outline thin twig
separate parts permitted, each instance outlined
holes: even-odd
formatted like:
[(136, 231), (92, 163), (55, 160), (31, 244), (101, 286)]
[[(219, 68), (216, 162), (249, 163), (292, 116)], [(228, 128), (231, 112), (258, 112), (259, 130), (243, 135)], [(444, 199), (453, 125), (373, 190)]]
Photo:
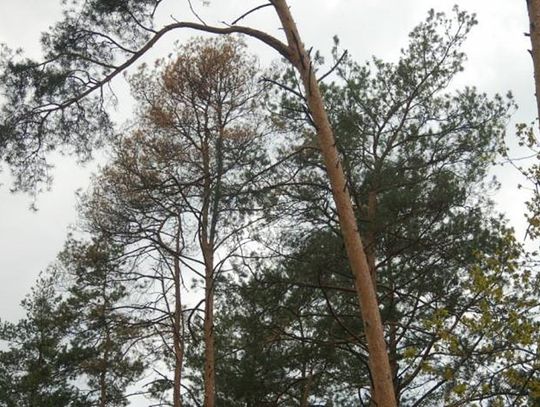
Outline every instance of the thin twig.
[(331, 68), (330, 70), (320, 77), (317, 81), (320, 82), (322, 81), (328, 76), (340, 65), (344, 58), (348, 55), (348, 51), (346, 50), (345, 50), (342, 55)]
[(267, 7), (272, 6), (272, 3), (267, 3), (262, 5), (261, 5), (254, 8), (245, 13), (232, 22), (231, 25), (235, 25), (236, 24), (243, 19), (254, 12)]
[(192, 4), (191, 0), (188, 0), (188, 3), (191, 11), (194, 16), (205, 26), (207, 25), (205, 21), (201, 18), (195, 10)]
[(301, 93), (292, 88), (277, 81), (266, 77), (262, 77), (261, 81), (270, 83), (277, 86), (282, 89), (293, 94), (298, 97), (305, 102), (306, 100), (305, 96)]

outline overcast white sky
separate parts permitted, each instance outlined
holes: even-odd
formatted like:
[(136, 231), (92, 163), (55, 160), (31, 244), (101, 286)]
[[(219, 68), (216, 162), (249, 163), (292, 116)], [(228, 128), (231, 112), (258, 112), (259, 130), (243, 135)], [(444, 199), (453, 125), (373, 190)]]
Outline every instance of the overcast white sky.
[[(342, 46), (348, 49), (357, 61), (364, 61), (373, 55), (388, 60), (395, 60), (401, 48), (407, 45), (407, 33), (418, 23), (424, 19), (429, 8), (434, 7), (438, 10), (449, 11), (455, 3), (463, 9), (477, 13), (479, 21), (465, 47), (469, 58), (465, 71), (459, 78), (456, 85), (473, 85), (490, 94), (512, 90), (520, 107), (514, 117), (515, 121), (530, 121), (536, 116), (535, 109), (531, 59), (527, 51), (531, 46), (524, 34), (528, 29), (525, 1), (502, 0), (385, 0), (290, 0), (291, 8), (306, 44), (324, 52), (329, 52), (335, 33), (340, 37)], [(10, 180), (6, 171), (0, 175), (0, 239), (0, 319), (14, 320), (22, 316), (18, 303), (29, 290), (39, 272), (52, 262), (62, 246), (70, 224), (76, 223), (75, 190), (86, 187), (93, 164), (86, 169), (76, 165), (72, 158), (58, 159), (51, 191), (43, 193), (38, 197), (39, 212), (32, 212), (28, 209), (31, 203), (30, 196), (9, 193)], [(40, 32), (44, 31), (60, 17), (60, 0), (0, 0), (0, 41), (10, 46), (24, 48), (30, 56), (38, 56)], [(504, 188), (496, 196), (500, 210), (507, 214), (518, 229), (522, 230), (525, 194), (515, 188), (519, 181), (516, 172), (508, 167), (497, 172)], [(210, 7), (201, 7), (202, 1), (194, 2), (208, 22), (231, 21), (249, 7), (262, 3), (249, 0), (212, 0)], [(279, 36), (278, 25), (269, 8), (244, 23), (270, 31)], [(182, 0), (167, 0), (161, 15), (166, 22), (171, 14), (180, 19), (190, 18)], [(170, 51), (172, 39), (183, 38), (173, 34), (155, 48), (147, 59), (151, 60)], [(275, 58), (274, 54), (260, 45), (253, 44), (252, 50), (266, 63)], [(129, 117), (129, 100), (122, 98), (117, 117)], [(121, 79), (113, 85), (122, 97), (128, 93)], [(513, 137), (513, 127), (509, 127), (508, 138)]]

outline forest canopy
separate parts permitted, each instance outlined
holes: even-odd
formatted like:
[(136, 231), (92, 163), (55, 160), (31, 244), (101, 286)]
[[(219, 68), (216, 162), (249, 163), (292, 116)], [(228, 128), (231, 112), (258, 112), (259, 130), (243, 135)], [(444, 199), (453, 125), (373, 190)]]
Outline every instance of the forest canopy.
[[(433, 10), (409, 34), (408, 43), (394, 62), (376, 58), (362, 63), (340, 48), (338, 38), (326, 62), (319, 52), (305, 49), (285, 1), (274, 0), (253, 9), (230, 24), (213, 28), (202, 21), (155, 24), (161, 0), (76, 0), (66, 5), (63, 19), (43, 36), (44, 61), (29, 60), (4, 47), (0, 56), (0, 87), (5, 98), (0, 115), (0, 157), (15, 172), (15, 187), (30, 192), (47, 180), (49, 152), (64, 148), (86, 160), (97, 147), (105, 148), (109, 157), (79, 199), (80, 227), (67, 237), (65, 246), (22, 303), (26, 315), (18, 322), (0, 321), (0, 406), (126, 406), (142, 395), (147, 405), (194, 406), (528, 406), (540, 403), (540, 286), (537, 253), (529, 250), (489, 197), (497, 187), (490, 175), (495, 164), (508, 156), (505, 139), (509, 118), (516, 108), (512, 94), (491, 96), (473, 86), (456, 86), (456, 78), (465, 68), (464, 42), (477, 23), (475, 15), (456, 9), (447, 14)], [(115, 76), (126, 73), (136, 109), (128, 124), (116, 129), (109, 115), (107, 87)], [(179, 42), (174, 51), (150, 64), (134, 64), (169, 31), (188, 28), (219, 35)], [(273, 8), (282, 25), (286, 41), (239, 23), (264, 8)], [(249, 50), (244, 36), (255, 38), (275, 50), (282, 60), (267, 68)], [(537, 195), (529, 202), (529, 237), (537, 238)], [(523, 144), (535, 149), (534, 130), (519, 126)], [(534, 168), (522, 171), (533, 181), (537, 178)]]

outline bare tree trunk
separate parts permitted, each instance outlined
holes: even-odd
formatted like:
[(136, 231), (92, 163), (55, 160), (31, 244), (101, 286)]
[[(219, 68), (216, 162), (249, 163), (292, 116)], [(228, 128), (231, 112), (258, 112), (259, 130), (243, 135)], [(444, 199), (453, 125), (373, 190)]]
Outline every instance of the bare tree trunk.
[(273, 0), (272, 2), (280, 19), (287, 38), (287, 42), (291, 51), (291, 61), (298, 71), (302, 79), (306, 94), (308, 106), (317, 131), (320, 148), (328, 175), (351, 268), (354, 275), (356, 289), (367, 342), (373, 384), (375, 393), (372, 397), (378, 407), (392, 407), (396, 405), (391, 372), (377, 299), (365, 253), (354, 214), (350, 196), (347, 186), (346, 179), (336, 147), (333, 132), (323, 102), (317, 80), (313, 71), (310, 58), (305, 49), (300, 37), (295, 23), (285, 0)]
[(313, 375), (314, 374), (310, 373), (305, 377), (304, 376), (304, 381), (302, 389), (302, 393), (299, 407), (308, 407), (310, 406), (309, 402), (309, 398), (311, 390), (313, 379)]
[(204, 330), (205, 355), (204, 376), (204, 384), (205, 388), (204, 395), (204, 407), (215, 407), (215, 362), (213, 314), (214, 302), (214, 287), (213, 264), (213, 249), (205, 245), (203, 248), (203, 254), (205, 261), (205, 307)]
[(540, 0), (527, 0), (527, 4), (530, 26), (530, 37), (532, 48), (531, 55), (533, 60), (534, 74), (538, 116), (540, 120)]
[(181, 226), (179, 224), (176, 236), (176, 255), (174, 259), (174, 274), (175, 300), (174, 321), (173, 326), (174, 332), (173, 336), (175, 359), (174, 384), (173, 395), (173, 407), (182, 407), (181, 394), (181, 385), (183, 361), (183, 352), (184, 348), (183, 335), (183, 320), (181, 294), (181, 274), (180, 261), (179, 257), (181, 248)]
[(108, 301), (106, 293), (107, 282), (107, 278), (105, 278), (101, 287), (101, 294), (103, 302), (100, 311), (101, 315), (105, 322), (105, 338), (104, 351), (102, 359), (100, 362), (100, 373), (99, 377), (100, 387), (100, 392), (99, 407), (106, 407), (108, 402), (108, 393), (107, 376), (109, 364), (109, 352), (111, 345), (111, 335), (109, 325), (105, 316), (108, 305)]
[(106, 382), (107, 369), (106, 365), (107, 365), (108, 352), (106, 348), (104, 355), (103, 360), (100, 365), (101, 371), (99, 377), (100, 386), (100, 390), (99, 407), (107, 407), (107, 380)]
[(200, 224), (199, 226), (200, 240), (200, 246), (203, 256), (205, 271), (205, 298), (204, 331), (205, 356), (204, 365), (204, 407), (215, 407), (215, 373), (214, 324), (213, 312), (214, 310), (214, 258), (213, 235), (212, 231), (209, 231), (215, 223), (213, 218), (210, 222), (211, 187), (210, 160), (210, 154), (209, 137), (203, 144), (202, 155), (204, 178), (204, 184), (203, 199)]
[[(375, 291), (377, 294), (377, 281), (376, 258), (376, 240), (375, 219), (377, 211), (377, 192), (372, 188), (368, 191), (367, 210), (367, 228), (365, 236), (365, 250), (367, 262), (368, 265), (372, 283)], [(374, 395), (376, 394), (375, 385), (375, 381), (372, 379), (371, 386), (371, 397), (372, 395), (371, 405), (377, 406)], [(389, 344), (389, 358), (391, 364), (391, 344)], [(370, 357), (369, 362), (370, 370), (373, 371), (372, 361)]]
[(391, 292), (390, 295), (389, 314), (391, 315), (387, 324), (389, 328), (389, 356), (394, 388), (396, 401), (397, 405), (401, 404), (399, 396), (400, 388), (398, 373), (399, 369), (397, 347), (398, 346), (397, 335), (397, 328), (396, 311), (397, 313), (396, 304), (397, 298), (395, 294), (395, 286), (391, 282), (390, 287)]
[(175, 313), (175, 329), (174, 340), (175, 362), (174, 378), (173, 401), (173, 407), (182, 407), (181, 394), (182, 366), (183, 364), (183, 348), (180, 337), (181, 334), (179, 330), (180, 326), (181, 314), (181, 309), (176, 308)]

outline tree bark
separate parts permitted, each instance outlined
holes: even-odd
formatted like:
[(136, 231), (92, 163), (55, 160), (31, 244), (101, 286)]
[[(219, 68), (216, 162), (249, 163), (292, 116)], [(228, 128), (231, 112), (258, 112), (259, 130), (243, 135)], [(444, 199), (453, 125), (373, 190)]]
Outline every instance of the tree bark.
[(214, 329), (213, 319), (214, 297), (213, 252), (211, 248), (206, 247), (202, 249), (205, 263), (205, 307), (204, 330), (205, 355), (204, 372), (204, 407), (215, 407), (215, 370)]
[(393, 281), (390, 285), (390, 299), (388, 307), (390, 316), (387, 325), (389, 329), (389, 358), (393, 382), (396, 401), (396, 405), (400, 406), (399, 396), (400, 390), (400, 386), (398, 372), (399, 374), (398, 354), (397, 350), (398, 342), (397, 328), (398, 326), (396, 301), (398, 301)]
[(108, 400), (108, 392), (107, 377), (109, 365), (109, 350), (111, 346), (111, 338), (109, 325), (107, 321), (106, 314), (109, 303), (107, 296), (107, 278), (106, 276), (101, 287), (101, 295), (103, 302), (102, 306), (100, 308), (100, 317), (102, 317), (105, 322), (105, 342), (103, 348), (103, 356), (100, 362), (100, 374), (99, 376), (100, 390), (99, 407), (106, 407)]
[(202, 160), (204, 176), (203, 198), (200, 222), (199, 226), (200, 240), (200, 247), (202, 252), (205, 270), (205, 293), (204, 332), (205, 355), (204, 366), (204, 407), (215, 407), (215, 375), (214, 322), (213, 314), (214, 306), (214, 257), (213, 234), (209, 229), (213, 229), (215, 223), (215, 219), (210, 220), (210, 210), (212, 191), (212, 182), (210, 170), (210, 137), (208, 132), (207, 137), (202, 146)]
[(279, 17), (287, 38), (287, 42), (290, 49), (291, 62), (299, 72), (305, 89), (308, 107), (317, 130), (319, 144), (331, 186), (341, 229), (347, 253), (354, 277), (357, 294), (367, 342), (374, 393), (372, 397), (378, 407), (395, 407), (396, 403), (390, 367), (376, 293), (355, 217), (344, 173), (339, 155), (336, 148), (334, 135), (325, 109), (315, 73), (312, 68), (311, 60), (302, 43), (295, 23), (285, 0), (271, 0)]
[[(368, 192), (367, 207), (367, 228), (365, 236), (365, 248), (364, 248), (371, 278), (371, 279), (376, 294), (377, 292), (377, 282), (376, 257), (376, 233), (377, 197), (377, 192), (372, 184), (372, 186)], [(393, 378), (392, 351), (392, 341), (388, 345), (388, 354), (391, 372)], [(371, 405), (378, 406), (373, 396), (376, 393), (374, 381), (372, 379), (371, 388), (371, 392), (372, 396)], [(372, 361), (370, 358), (369, 363), (371, 371), (373, 371)]]
[[(183, 340), (183, 320), (181, 294), (181, 276), (180, 257), (181, 243), (180, 245), (182, 231), (180, 223), (175, 237), (176, 239), (176, 254), (174, 260), (174, 276), (175, 298), (174, 321), (173, 326), (174, 332), (173, 336), (175, 357), (174, 383), (173, 396), (173, 407), (182, 407), (181, 392), (181, 387), (184, 343)], [(181, 219), (180, 214), (179, 216), (179, 222)]]
[(100, 370), (99, 378), (100, 388), (99, 407), (107, 407), (108, 392), (106, 376), (107, 376), (108, 357), (108, 353), (109, 333), (107, 329), (106, 339), (106, 343), (104, 352), (103, 359), (100, 363)]
[(537, 102), (537, 110), (539, 120), (540, 118), (540, 0), (527, 0), (527, 4), (530, 26), (530, 31), (529, 33), (532, 47), (531, 54), (533, 62), (535, 86), (535, 94)]
[(313, 375), (314, 374), (310, 373), (308, 375), (303, 378), (304, 382), (302, 388), (302, 393), (299, 407), (308, 407), (310, 406), (309, 402), (309, 398), (311, 390), (313, 379)]

